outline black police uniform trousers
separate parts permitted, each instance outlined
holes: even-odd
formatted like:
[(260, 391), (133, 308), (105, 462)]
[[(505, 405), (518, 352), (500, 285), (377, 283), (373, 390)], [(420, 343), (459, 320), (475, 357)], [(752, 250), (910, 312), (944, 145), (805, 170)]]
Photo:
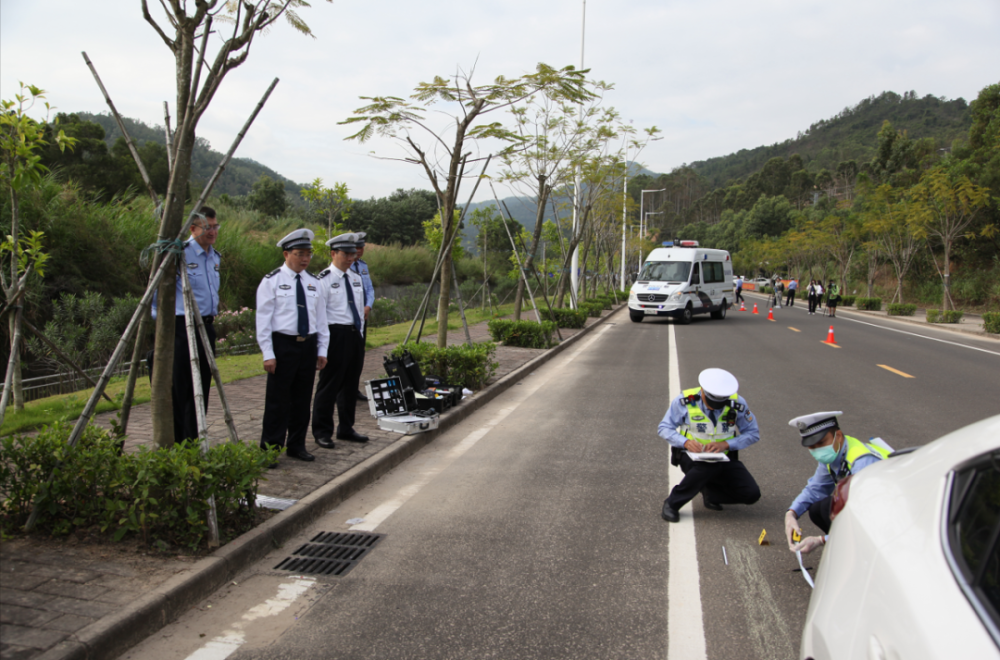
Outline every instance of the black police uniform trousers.
[[(180, 443), (188, 439), (195, 439), (199, 437), (196, 412), (196, 407), (185, 316), (175, 316), (175, 334), (172, 387), (174, 430), (175, 443)], [(198, 339), (199, 367), (202, 389), (207, 412), (212, 375), (203, 344), (199, 335)], [(216, 335), (213, 316), (202, 317), (213, 355), (215, 355)]]
[[(362, 374), (365, 360), (367, 333), (368, 327), (366, 323), (362, 334), (361, 349), (361, 358), (360, 365), (358, 368), (358, 373)], [(346, 388), (341, 388), (340, 392), (337, 397), (337, 405), (339, 409), (346, 404), (346, 397), (351, 396)], [(359, 378), (359, 383), (358, 392), (361, 392), (360, 387), (360, 376)]]
[(673, 488), (667, 500), (668, 505), (674, 510), (678, 510), (691, 500), (700, 492), (704, 491), (707, 500), (717, 504), (753, 504), (760, 499), (761, 493), (758, 485), (743, 463), (738, 460), (738, 451), (728, 452), (729, 462), (719, 463), (709, 463), (692, 460), (683, 450), (672, 447), (672, 464), (679, 465), (685, 476), (681, 482)]
[(831, 513), (833, 496), (831, 495), (810, 505), (808, 511), (810, 520), (826, 534), (829, 533), (831, 525)]
[(310, 405), (318, 355), (317, 336), (313, 333), (300, 342), (297, 337), (274, 333), (272, 338), (276, 364), (275, 372), (267, 376), (261, 447), (274, 446), (281, 447), (287, 445), (289, 451), (303, 451), (310, 418)]
[[(313, 417), (312, 426), (313, 436), (317, 439), (332, 439), (334, 435), (333, 410), (336, 403), (338, 415), (337, 435), (346, 435), (351, 433), (354, 429), (357, 394), (364, 358), (364, 337), (353, 325), (329, 325), (330, 339), (327, 364), (320, 373), (313, 404)], [(344, 393), (343, 397), (339, 398), (340, 393)]]

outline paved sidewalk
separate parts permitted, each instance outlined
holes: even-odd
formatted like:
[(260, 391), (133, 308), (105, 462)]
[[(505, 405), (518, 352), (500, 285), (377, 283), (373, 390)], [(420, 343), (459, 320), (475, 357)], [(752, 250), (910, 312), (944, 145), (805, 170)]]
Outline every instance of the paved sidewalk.
[[(330, 508), (374, 480), (520, 379), (518, 368), (534, 368), (572, 344), (574, 340), (625, 306), (621, 305), (599, 318), (589, 318), (585, 330), (562, 330), (563, 344), (549, 350), (497, 347), (498, 370), (485, 389), (468, 397), (458, 406), (442, 415), (439, 431), (407, 437), (380, 430), (367, 411), (367, 403), (359, 402), (357, 430), (371, 438), (365, 445), (337, 441), (333, 451), (317, 447), (310, 433), (306, 446), (317, 458), (309, 464), (281, 455), (279, 468), (269, 471), (259, 490), (262, 495), (297, 500), (297, 504), (204, 558), (177, 556), (124, 549), (114, 544), (92, 544), (75, 537), (57, 540), (18, 539), (0, 544), (0, 660), (114, 658), (173, 619)], [(241, 442), (259, 444), (265, 385), (264, 375), (227, 384), (226, 393)], [(150, 408), (147, 403), (132, 410), (125, 450), (134, 451), (140, 446), (152, 446)], [(214, 443), (227, 441), (227, 432), (216, 393), (211, 393), (209, 407), (209, 438)], [(362, 381), (384, 375), (382, 360), (392, 346), (367, 351)], [(473, 342), (489, 339), (486, 322), (469, 327)], [(449, 344), (465, 342), (465, 333), (461, 328), (449, 331)], [(112, 413), (97, 416), (94, 421), (108, 428)]]

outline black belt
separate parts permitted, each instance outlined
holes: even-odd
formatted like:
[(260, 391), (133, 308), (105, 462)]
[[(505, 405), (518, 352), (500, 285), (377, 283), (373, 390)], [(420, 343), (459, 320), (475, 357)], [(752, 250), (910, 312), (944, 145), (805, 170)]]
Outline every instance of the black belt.
[(276, 332), (271, 334), (274, 339), (278, 339), (278, 338), (291, 341), (293, 339), (297, 342), (304, 342), (315, 337), (316, 336), (315, 332), (305, 337), (294, 335), (288, 335), (281, 333)]

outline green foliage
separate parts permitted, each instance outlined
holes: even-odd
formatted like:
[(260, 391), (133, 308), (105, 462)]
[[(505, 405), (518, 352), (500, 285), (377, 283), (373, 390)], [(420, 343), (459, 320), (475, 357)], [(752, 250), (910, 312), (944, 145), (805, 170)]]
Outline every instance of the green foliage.
[(918, 305), (910, 303), (892, 303), (887, 306), (888, 315), (893, 316), (914, 316)]
[(343, 227), (342, 222), (346, 222), (350, 215), (351, 208), (353, 203), (348, 196), (349, 190), (346, 183), (335, 182), (333, 188), (324, 187), (321, 178), (318, 177), (302, 188), (300, 194), (314, 212), (327, 223), (328, 239), (339, 233)]
[[(558, 328), (564, 328), (577, 329), (585, 327), (588, 311), (584, 309), (580, 309), (576, 310), (568, 308), (552, 308), (551, 310)], [(543, 317), (546, 317), (546, 313), (542, 312)]]
[(430, 281), (435, 265), (436, 253), (426, 246), (421, 245), (405, 246), (394, 244), (388, 246), (378, 245), (366, 245), (365, 257), (374, 286), (387, 284), (405, 285)]
[(353, 201), (350, 224), (352, 231), (365, 231), (367, 235), (366, 261), (373, 244), (382, 245), (398, 244), (405, 246), (415, 245), (424, 239), (423, 223), (433, 218), (437, 212), (437, 198), (432, 191), (412, 189), (408, 190), (398, 189), (387, 197)]
[[(45, 138), (47, 123), (34, 121), (27, 114), (37, 102), (42, 102), (47, 112), (51, 108), (45, 100), (45, 91), (37, 87), (20, 83), (20, 90), (13, 100), (2, 100), (0, 115), (0, 183), (19, 194), (28, 188), (40, 185), (42, 177), (48, 170), (41, 162), (41, 150), (51, 142)], [(60, 149), (72, 148), (76, 141), (60, 130), (49, 139)]]
[(946, 323), (951, 324), (958, 323), (964, 314), (962, 311), (956, 310), (944, 310), (928, 309), (926, 313), (926, 319), (928, 323)]
[[(0, 462), (0, 517), (5, 535), (24, 526), (37, 495), (40, 511), (37, 530), (59, 536), (81, 529), (98, 530), (117, 541), (132, 534), (148, 545), (179, 546), (194, 550), (206, 547), (208, 498), (214, 495), (221, 536), (226, 541), (251, 528), (258, 518), (255, 505), (258, 483), (268, 464), (275, 460), (279, 450), (260, 451), (257, 447), (236, 442), (215, 446), (203, 457), (198, 446), (180, 446), (153, 451), (142, 448), (136, 453), (120, 454), (120, 441), (102, 429), (89, 426), (75, 448), (66, 445), (71, 426), (56, 424), (33, 436), (10, 435), (0, 439), (4, 460)], [(48, 474), (55, 475), (51, 483), (47, 483)]]
[[(17, 270), (20, 275), (25, 272), (29, 264), (33, 264), (34, 273), (40, 277), (45, 275), (45, 265), (50, 257), (43, 249), (44, 232), (30, 230), (27, 236), (22, 236), (18, 242), (18, 266)], [(14, 252), (13, 236), (9, 235), (0, 245), (0, 255)]]
[(840, 297), (839, 302), (839, 306), (851, 306), (855, 304), (857, 297), (853, 295), (845, 295)]
[(266, 175), (261, 175), (253, 185), (250, 193), (247, 198), (251, 208), (271, 217), (278, 217), (284, 214), (289, 205), (284, 184), (280, 181), (274, 180)]
[(578, 306), (579, 309), (587, 312), (588, 316), (595, 317), (601, 317), (602, 312), (605, 308), (605, 304), (600, 301), (596, 302), (586, 301), (581, 301)]
[(874, 297), (869, 298), (867, 297), (858, 297), (856, 301), (857, 310), (880, 311), (882, 304), (882, 299)]
[(518, 321), (503, 319), (494, 319), (488, 322), (488, 327), (491, 337), (496, 341), (504, 343), (504, 345), (528, 348), (547, 348), (553, 345), (552, 336), (556, 328), (556, 324), (549, 321), (538, 322), (525, 320)]
[[(440, 214), (436, 214), (431, 218), (423, 223), (424, 235), (425, 240), (436, 256), (441, 248), (444, 236)], [(452, 242), (451, 255), (456, 262), (464, 256), (464, 250), (459, 239), (457, 238)], [(457, 224), (461, 215), (461, 211), (456, 209), (454, 213), (454, 219), (452, 224)]]
[(221, 311), (216, 315), (214, 323), (217, 339), (217, 355), (239, 354), (249, 352), (255, 352), (259, 350), (256, 343), (256, 310), (247, 307), (243, 307), (237, 310), (227, 311)]
[(1000, 334), (1000, 312), (987, 312), (982, 315), (984, 325), (985, 332), (996, 334)]
[(480, 342), (472, 345), (460, 344), (441, 348), (429, 342), (398, 344), (390, 354), (394, 357), (401, 357), (403, 353), (409, 351), (419, 365), (423, 374), (436, 376), (449, 385), (460, 386), (473, 390), (481, 390), (500, 364), (495, 361), (496, 344), (492, 342)]

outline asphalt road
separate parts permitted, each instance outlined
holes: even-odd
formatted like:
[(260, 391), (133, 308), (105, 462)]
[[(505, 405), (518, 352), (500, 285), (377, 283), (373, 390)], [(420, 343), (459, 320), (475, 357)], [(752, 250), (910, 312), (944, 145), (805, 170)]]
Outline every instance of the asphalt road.
[[(833, 321), (798, 308), (776, 310), (777, 321), (734, 311), (722, 322), (699, 316), (689, 327), (651, 320), (632, 324), (625, 313), (531, 375), (382, 480), (330, 512), (302, 540), (319, 531), (363, 530), (386, 536), (347, 576), (304, 581), (272, 569), (292, 548), (282, 548), (235, 583), (124, 657), (129, 658), (249, 659), (254, 658), (574, 658), (796, 658), (810, 592), (782, 538), (784, 511), (816, 466), (786, 422), (798, 414), (839, 409), (845, 432), (863, 438), (880, 436), (896, 449), (924, 444), (949, 431), (1000, 412), (1000, 342), (842, 313)], [(726, 506), (723, 512), (706, 511), (698, 498), (682, 511), (682, 522), (671, 526), (659, 518), (668, 489), (668, 445), (655, 434), (670, 399), (671, 334), (675, 343), (680, 387), (693, 387), (701, 370), (714, 365), (733, 371), (760, 425), (762, 441), (739, 455), (761, 486), (763, 498), (753, 506)], [(824, 344), (831, 321), (839, 348)], [(772, 545), (756, 544), (764, 528)], [(815, 552), (806, 565), (816, 567), (821, 557)]]

